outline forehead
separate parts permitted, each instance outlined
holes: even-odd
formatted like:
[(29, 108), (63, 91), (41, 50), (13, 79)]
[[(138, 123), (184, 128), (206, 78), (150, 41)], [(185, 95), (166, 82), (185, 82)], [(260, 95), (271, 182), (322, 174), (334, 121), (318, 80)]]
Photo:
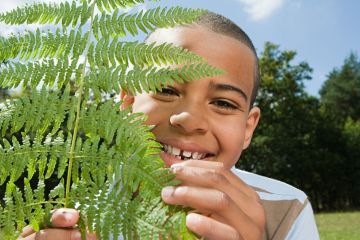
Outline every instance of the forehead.
[(170, 29), (159, 29), (152, 33), (147, 40), (147, 42), (156, 42), (160, 44), (165, 42), (169, 42), (181, 47), (185, 48), (205, 58), (209, 64), (222, 69), (227, 73), (221, 77), (242, 88), (250, 97), (254, 83), (255, 63), (255, 57), (253, 52), (245, 44), (234, 38), (213, 32), (204, 27), (197, 25), (191, 25), (187, 27), (178, 27)]

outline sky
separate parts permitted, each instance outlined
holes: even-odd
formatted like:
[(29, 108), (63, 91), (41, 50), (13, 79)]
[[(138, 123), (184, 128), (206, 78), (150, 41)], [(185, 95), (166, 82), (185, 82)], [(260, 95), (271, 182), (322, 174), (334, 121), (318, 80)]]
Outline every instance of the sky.
[[(318, 92), (332, 69), (341, 67), (345, 58), (353, 51), (360, 57), (360, 1), (356, 0), (247, 0), (163, 0), (159, 3), (147, 3), (146, 8), (150, 8), (157, 5), (168, 6), (176, 5), (195, 8), (205, 8), (223, 15), (231, 19), (247, 32), (250, 37), (253, 41), (258, 53), (261, 53), (265, 42), (269, 41), (280, 46), (280, 50), (293, 50), (298, 52), (294, 63), (306, 60), (313, 69), (312, 80), (305, 82), (307, 92), (312, 95), (318, 96)], [(6, 11), (26, 2), (31, 2), (31, 0), (0, 0), (0, 12)], [(13, 30), (7, 26), (0, 24), (0, 34), (3, 35)], [(62, 0), (44, 0), (48, 2), (59, 2)]]

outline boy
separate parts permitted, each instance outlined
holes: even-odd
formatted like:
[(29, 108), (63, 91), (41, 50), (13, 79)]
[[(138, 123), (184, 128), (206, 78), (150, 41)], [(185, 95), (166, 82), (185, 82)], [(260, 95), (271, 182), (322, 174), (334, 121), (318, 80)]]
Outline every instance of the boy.
[[(186, 84), (177, 84), (166, 86), (158, 93), (146, 93), (135, 95), (122, 92), (123, 108), (131, 106), (134, 112), (142, 112), (149, 116), (146, 124), (155, 125), (152, 131), (165, 150), (159, 155), (182, 182), (180, 186), (163, 188), (162, 198), (166, 203), (189, 206), (197, 210), (187, 216), (186, 223), (189, 229), (205, 239), (244, 239), (248, 240), (275, 239), (319, 239), (311, 207), (304, 193), (283, 183), (233, 168), (242, 151), (249, 146), (253, 132), (259, 120), (260, 114), (259, 108), (253, 106), (259, 81), (258, 61), (255, 50), (248, 36), (237, 26), (228, 19), (213, 13), (208, 13), (200, 18), (195, 24), (168, 29), (158, 29), (148, 37), (147, 42), (154, 42), (158, 43), (169, 42), (188, 49), (205, 58), (209, 64), (225, 70), (225, 75), (197, 80)], [(29, 228), (25, 228), (20, 239), (80, 239), (79, 232), (74, 228), (63, 229), (46, 229), (36, 234)], [(70, 227), (76, 224), (79, 214), (73, 209), (55, 210), (52, 219), (52, 225), (56, 227)], [(95, 235), (89, 235), (89, 239), (95, 239)]]

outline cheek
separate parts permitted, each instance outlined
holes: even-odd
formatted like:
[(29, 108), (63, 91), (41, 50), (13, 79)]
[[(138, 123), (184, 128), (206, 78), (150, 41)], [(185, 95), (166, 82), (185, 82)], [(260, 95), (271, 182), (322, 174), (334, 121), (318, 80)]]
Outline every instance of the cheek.
[(241, 123), (240, 124), (238, 120), (236, 125), (230, 124), (224, 124), (223, 127), (219, 128), (217, 136), (220, 143), (221, 153), (221, 160), (224, 164), (226, 168), (231, 168), (238, 160), (241, 154), (243, 148), (245, 133), (245, 124)]
[(135, 98), (135, 100), (132, 109), (134, 113), (140, 112), (145, 114), (147, 117), (147, 121), (146, 119), (145, 124), (152, 125), (158, 125), (164, 117), (167, 114), (162, 110), (161, 112), (159, 105), (154, 99), (147, 95), (140, 95)]

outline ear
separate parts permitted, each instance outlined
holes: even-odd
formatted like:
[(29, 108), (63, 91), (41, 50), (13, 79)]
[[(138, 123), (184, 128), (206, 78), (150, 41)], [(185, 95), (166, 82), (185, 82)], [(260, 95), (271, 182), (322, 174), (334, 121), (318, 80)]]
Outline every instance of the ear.
[(254, 131), (259, 121), (260, 117), (260, 109), (257, 107), (253, 107), (250, 111), (248, 115), (247, 122), (246, 121), (245, 137), (244, 142), (243, 149), (246, 149), (250, 144), (253, 134)]
[(120, 107), (120, 110), (123, 110), (130, 106), (134, 103), (134, 96), (131, 94), (126, 93), (124, 90), (121, 90), (120, 93), (120, 98), (122, 101), (122, 103)]

